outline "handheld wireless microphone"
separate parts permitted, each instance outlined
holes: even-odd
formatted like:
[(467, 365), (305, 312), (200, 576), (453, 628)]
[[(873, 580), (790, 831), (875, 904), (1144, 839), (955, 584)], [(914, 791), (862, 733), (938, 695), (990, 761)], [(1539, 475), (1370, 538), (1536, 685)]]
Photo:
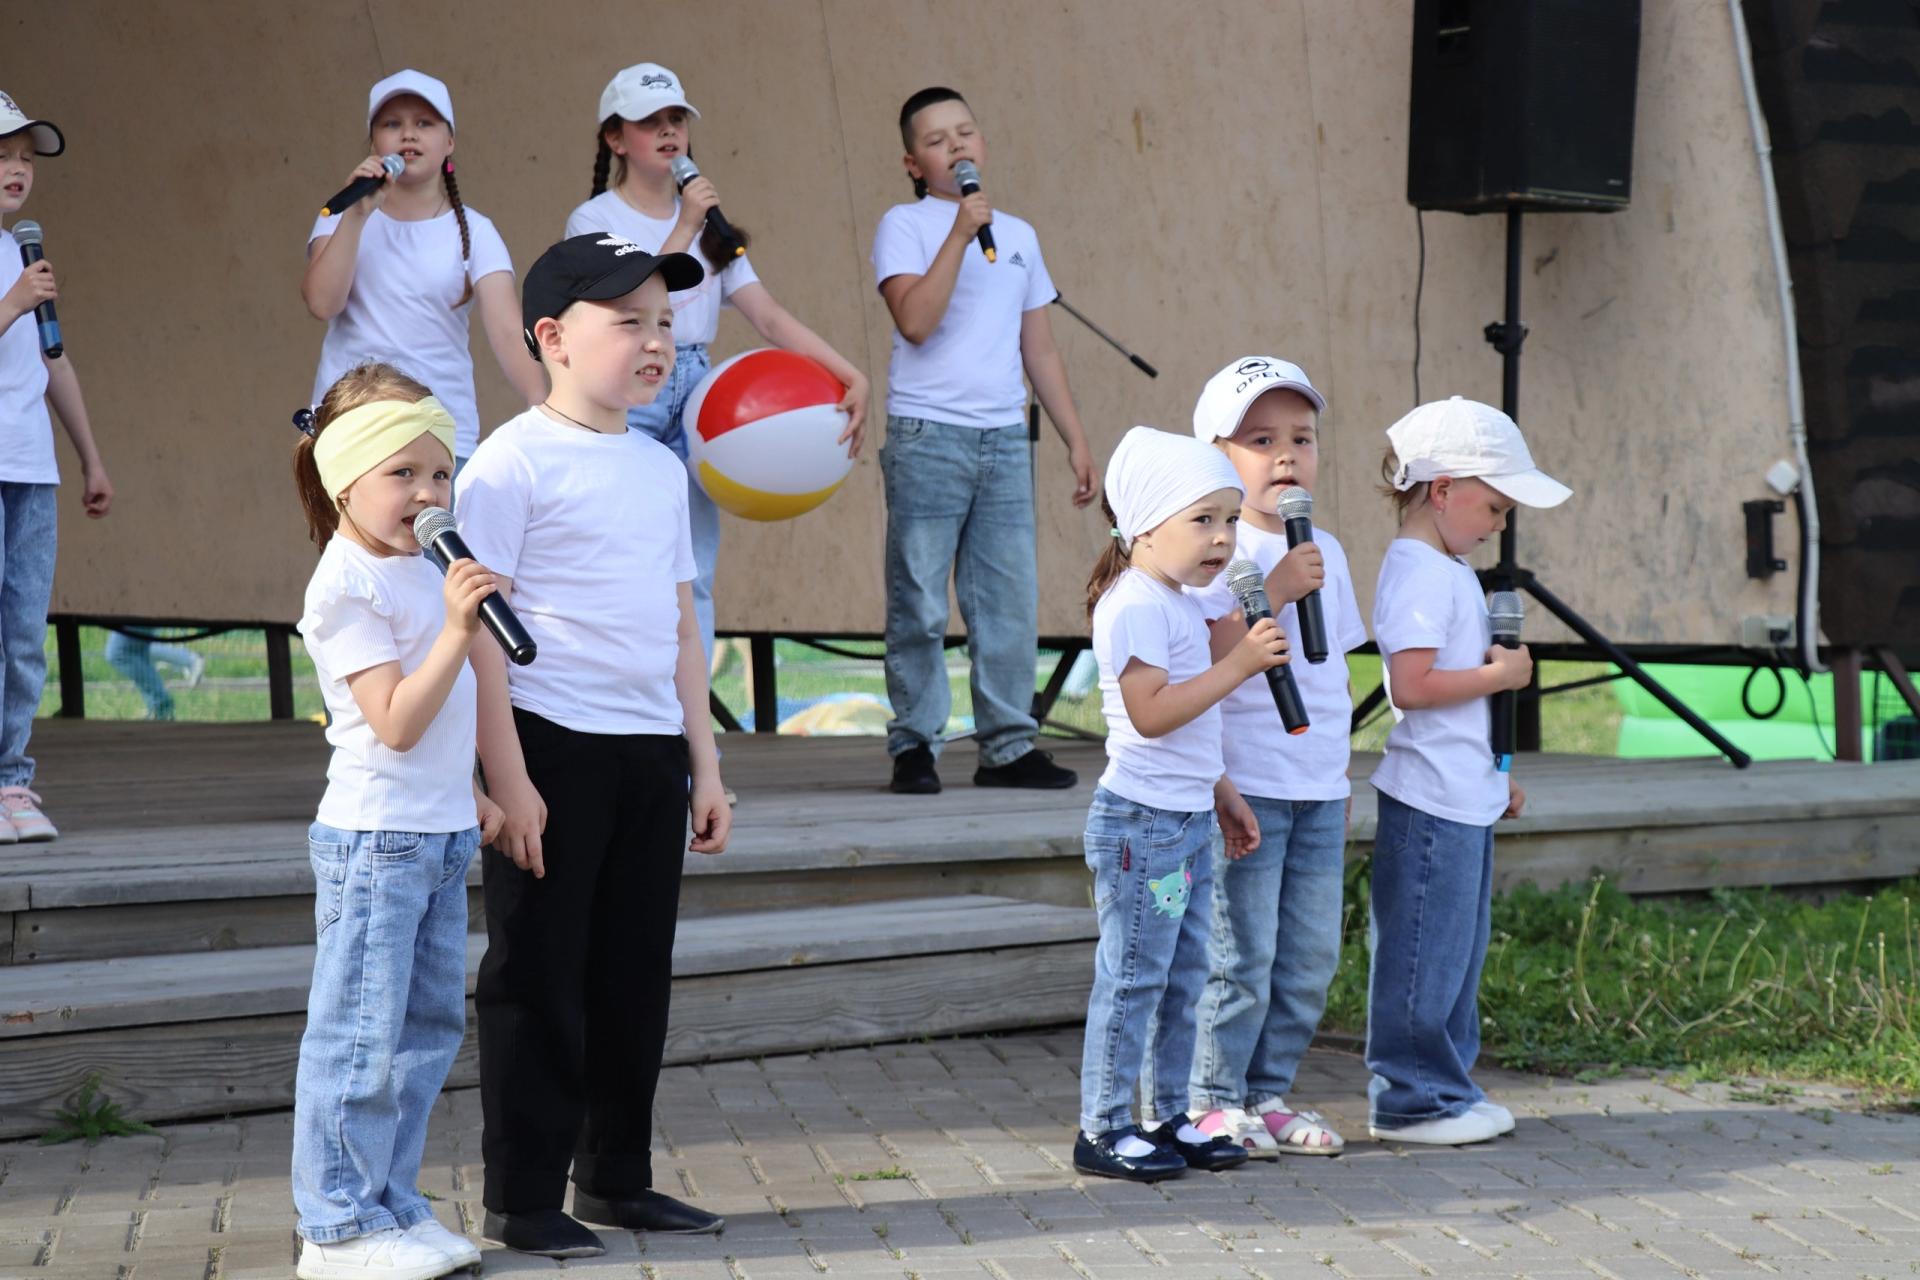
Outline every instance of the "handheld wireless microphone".
[[(1296, 609), (1302, 651), (1308, 662), (1316, 665), (1325, 662), (1330, 654), (1320, 589), (1316, 589), (1297, 602)], [(1311, 518), (1313, 500), (1309, 492), (1295, 484), (1284, 490), (1277, 502), (1277, 511), (1284, 522), (1289, 549), (1314, 541)]]
[(354, 181), (330, 198), (320, 211), (320, 216), (327, 217), (338, 211), (343, 212), (384, 185), (388, 179), (397, 177), (405, 168), (405, 161), (399, 155), (388, 155), (381, 158), (384, 175), (362, 177)]
[[(1510, 772), (1516, 741), (1516, 690), (1504, 690), (1491, 695), (1491, 747), (1497, 770), (1503, 773)], [(1489, 599), (1489, 620), (1493, 643), (1508, 649), (1518, 649), (1525, 608), (1519, 595), (1511, 591), (1497, 591)]]
[[(732, 258), (745, 254), (745, 247), (717, 205), (708, 209), (705, 216), (707, 222), (730, 249)], [(700, 171), (691, 159), (682, 154), (671, 159), (670, 168), (678, 189), (683, 191), (690, 182), (700, 176)]]
[[(1253, 562), (1243, 559), (1230, 562), (1225, 571), (1227, 586), (1239, 600), (1247, 623), (1251, 627), (1259, 621), (1273, 616), (1259, 569)], [(1284, 665), (1267, 669), (1265, 675), (1280, 715), (1283, 727), (1289, 735), (1300, 735), (1308, 729), (1309, 721), (1295, 678), (1289, 667)]]
[[(415, 518), (413, 529), (417, 541), (444, 572), (455, 560), (475, 558), (457, 532), (455, 516), (444, 508), (429, 507)], [(481, 620), (515, 665), (528, 665), (536, 656), (538, 647), (508, 603), (496, 592), (481, 601), (479, 609)]]
[[(64, 347), (54, 302), (46, 301), (34, 308), (42, 353), (51, 360), (63, 355)], [(29, 268), (43, 260), (43, 234), (38, 222), (20, 221), (11, 229), (20, 248), (23, 268)]]
[[(977, 168), (973, 162), (963, 159), (955, 163), (952, 171), (963, 196), (970, 196), (982, 190)], [(977, 233), (977, 240), (988, 262), (997, 262), (996, 249), (990, 226), (981, 226)]]

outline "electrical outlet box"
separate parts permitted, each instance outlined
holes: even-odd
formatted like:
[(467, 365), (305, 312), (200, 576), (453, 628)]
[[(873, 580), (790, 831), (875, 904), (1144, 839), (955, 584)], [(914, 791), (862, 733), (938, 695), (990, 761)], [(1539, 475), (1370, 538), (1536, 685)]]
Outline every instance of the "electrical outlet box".
[(1775, 649), (1787, 649), (1797, 644), (1796, 619), (1791, 615), (1746, 615), (1741, 620), (1741, 648), (1771, 652)]

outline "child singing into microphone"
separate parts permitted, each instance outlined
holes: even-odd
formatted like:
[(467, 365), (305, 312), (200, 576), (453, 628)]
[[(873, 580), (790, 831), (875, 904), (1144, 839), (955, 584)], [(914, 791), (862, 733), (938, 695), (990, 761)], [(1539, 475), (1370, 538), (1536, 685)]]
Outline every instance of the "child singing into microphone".
[[(1088, 602), (1106, 720), (1108, 761), (1089, 811), (1083, 847), (1094, 878), (1100, 934), (1085, 1037), (1081, 1118), (1073, 1162), (1082, 1173), (1151, 1182), (1194, 1167), (1213, 1171), (1246, 1161), (1238, 1143), (1202, 1134), (1187, 1121), (1187, 1087), (1195, 1040), (1194, 1006), (1205, 978), (1212, 878), (1211, 847), (1217, 812), (1230, 857), (1246, 856), (1261, 844), (1256, 818), (1223, 773), (1219, 703), (1244, 681), (1286, 661), (1286, 640), (1271, 618), (1256, 624), (1224, 659), (1212, 661), (1203, 611), (1183, 587), (1209, 587), (1232, 559), (1244, 484), (1221, 452), (1190, 438), (1137, 426), (1124, 437), (1109, 463), (1105, 489), (1113, 537), (1088, 582)], [(1146, 1113), (1136, 1126), (1130, 1111), (1143, 1070)]]
[(1382, 562), (1372, 616), (1390, 699), (1402, 717), (1389, 735), (1384, 758), (1370, 779), (1379, 799), (1370, 891), (1373, 934), (1366, 1055), (1371, 1070), (1369, 1134), (1379, 1139), (1435, 1145), (1477, 1143), (1513, 1130), (1512, 1113), (1487, 1099), (1470, 1075), (1481, 1044), (1476, 992), (1489, 935), (1495, 821), (1519, 815), (1526, 797), (1509, 775), (1496, 771), (1491, 746), (1490, 694), (1526, 687), (1533, 667), (1527, 649), (1492, 646), (1486, 597), (1463, 557), (1501, 531), (1515, 503), (1544, 508), (1561, 504), (1572, 492), (1537, 469), (1516, 424), (1497, 409), (1457, 397), (1420, 406), (1387, 430), (1391, 445), (1382, 466), (1401, 525)]
[(423, 1280), (480, 1262), (473, 1244), (436, 1222), (430, 1203), (416, 1188), (429, 1116), (464, 1034), (468, 866), (479, 843), (497, 832), (502, 814), (474, 786), (475, 680), (467, 662), (483, 599), (495, 591), (493, 575), (471, 560), (456, 561), (443, 576), (423, 555), (411, 528), (416, 515), (450, 502), (455, 424), (424, 386), (389, 366), (369, 363), (350, 370), (327, 390), (295, 451), (295, 476), (313, 540), (322, 547), (299, 625), (329, 712), (329, 783), (309, 835), (316, 886), (317, 954), (298, 1068), (292, 1176), (302, 1244), (297, 1273), (303, 1280)]

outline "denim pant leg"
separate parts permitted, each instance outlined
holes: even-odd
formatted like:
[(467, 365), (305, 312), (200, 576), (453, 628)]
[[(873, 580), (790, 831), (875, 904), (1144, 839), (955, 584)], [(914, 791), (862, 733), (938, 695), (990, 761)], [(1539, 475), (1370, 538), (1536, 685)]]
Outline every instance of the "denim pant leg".
[(1143, 1120), (1158, 1125), (1189, 1109), (1189, 1079), (1195, 1058), (1196, 1008), (1209, 975), (1208, 946), (1214, 902), (1214, 860), (1211, 849), (1218, 829), (1209, 811), (1201, 829), (1189, 832), (1190, 896), (1169, 965), (1166, 988), (1151, 1024), (1148, 1053), (1142, 1078)]
[(1024, 425), (985, 430), (973, 430), (979, 454), (972, 505), (959, 540), (954, 578), (955, 596), (967, 628), (975, 737), (982, 767), (999, 767), (1029, 752), (1039, 728), (1031, 714), (1037, 667), (1037, 567), (1029, 439)]
[(1249, 796), (1265, 834), (1268, 811), (1259, 805), (1284, 805), (1292, 811), (1279, 890), (1275, 952), (1270, 973), (1267, 1011), (1246, 1070), (1246, 1099), (1248, 1106), (1283, 1097), (1292, 1087), (1297, 1070), (1325, 1011), (1328, 989), (1338, 967), (1343, 913), (1343, 879), (1346, 836), (1346, 801), (1264, 801)]
[(887, 599), (884, 668), (893, 717), (888, 724), (888, 753), (895, 756), (919, 746), (939, 754), (951, 708), (951, 693), (946, 673), (944, 639), (949, 618), (948, 582), (974, 493), (976, 451), (969, 455), (962, 435), (973, 431), (918, 419), (890, 416), (880, 458), (887, 505), (885, 560)]
[(46, 678), (45, 636), (57, 548), (56, 485), (0, 482), (0, 661), (5, 667), (0, 679), (0, 787), (32, 785), (35, 761), (25, 754)]
[(1477, 983), (1486, 945), (1490, 907), (1492, 828), (1455, 823), (1414, 809), (1381, 792), (1372, 870), (1371, 964), (1366, 1061), (1373, 1074), (1369, 1089), (1372, 1126), (1385, 1130), (1461, 1115), (1484, 1096), (1469, 1076), (1478, 1047)]
[(1215, 837), (1212, 854), (1216, 881), (1208, 950), (1208, 977), (1196, 1010), (1197, 1035), (1189, 1086), (1191, 1106), (1195, 1113), (1242, 1105), (1247, 1095), (1247, 1071), (1268, 1012), (1278, 933), (1277, 912), (1293, 807), (1289, 803), (1247, 796), (1256, 816), (1261, 839), (1257, 849), (1238, 860), (1225, 857), (1224, 841)]
[(116, 632), (108, 632), (105, 650), (106, 661), (133, 684), (147, 707), (151, 720), (162, 721), (173, 719), (174, 701), (154, 663), (154, 644), (149, 640)]
[[(674, 368), (653, 403), (628, 409), (628, 427), (644, 432), (668, 446), (686, 463), (689, 457), (682, 412), (696, 387), (712, 368), (705, 344), (678, 345)], [(693, 584), (695, 610), (706, 658), (710, 667), (715, 645), (714, 581), (720, 538), (719, 510), (696, 480), (689, 465), (689, 519), (696, 574)]]

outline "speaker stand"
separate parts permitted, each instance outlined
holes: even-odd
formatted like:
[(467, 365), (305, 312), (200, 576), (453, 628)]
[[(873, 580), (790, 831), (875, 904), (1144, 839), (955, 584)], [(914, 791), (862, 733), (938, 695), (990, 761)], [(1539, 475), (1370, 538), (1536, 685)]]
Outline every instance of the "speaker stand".
[[(1480, 574), (1483, 584), (1497, 590), (1524, 590), (1592, 648), (1597, 650), (1708, 741), (1738, 768), (1747, 768), (1751, 759), (1650, 675), (1640, 665), (1545, 586), (1532, 571), (1518, 564), (1515, 510), (1509, 513), (1501, 538), (1499, 564)], [(1521, 319), (1523, 209), (1516, 204), (1507, 209), (1505, 281), (1505, 319), (1487, 325), (1483, 335), (1503, 359), (1502, 410), (1517, 422), (1519, 417), (1519, 383), (1521, 352), (1528, 331)], [(1540, 749), (1539, 696), (1516, 698), (1518, 721), (1515, 741), (1520, 751)]]

